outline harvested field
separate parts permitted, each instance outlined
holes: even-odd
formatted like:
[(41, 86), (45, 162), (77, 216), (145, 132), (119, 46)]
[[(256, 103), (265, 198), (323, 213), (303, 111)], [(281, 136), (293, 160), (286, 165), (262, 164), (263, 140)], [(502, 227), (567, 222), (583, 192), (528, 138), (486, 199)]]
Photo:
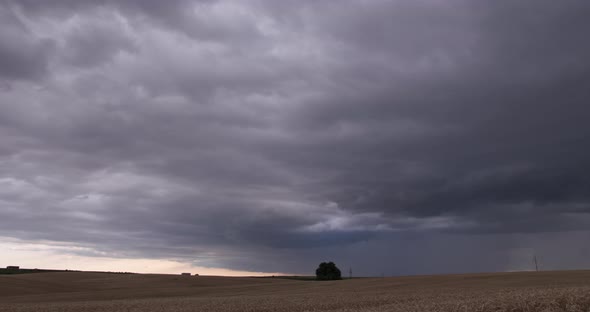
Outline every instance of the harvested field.
[(0, 311), (58, 311), (62, 312), (77, 311), (317, 311), (536, 311), (590, 311), (590, 271), (564, 271), (560, 272), (536, 272), (373, 278), (326, 282), (305, 281), (274, 278), (193, 277), (166, 275), (133, 275), (73, 272), (63, 273), (46, 273), (0, 276)]

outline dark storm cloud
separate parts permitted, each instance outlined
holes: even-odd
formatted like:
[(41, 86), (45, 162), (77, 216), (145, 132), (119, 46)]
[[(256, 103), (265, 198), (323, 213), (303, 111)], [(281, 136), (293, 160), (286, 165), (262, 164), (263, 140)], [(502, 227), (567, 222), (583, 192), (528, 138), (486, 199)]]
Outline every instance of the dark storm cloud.
[[(69, 63), (77, 67), (94, 66), (110, 61), (120, 51), (125, 52), (133, 53), (136, 47), (132, 38), (124, 34), (125, 30), (123, 25), (118, 25), (111, 20), (107, 22), (98, 22), (83, 24), (73, 28), (64, 40), (66, 46), (65, 47), (64, 59)], [(113, 18), (113, 15), (107, 15), (106, 18)]]
[(5, 79), (39, 79), (46, 71), (49, 58), (54, 46), (53, 42), (50, 39), (39, 37), (32, 33), (13, 11), (7, 5), (0, 5), (0, 78)]
[[(585, 39), (590, 5), (582, 1), (531, 1), (480, 3), (456, 1), (313, 2), (288, 2), (162, 1), (4, 1), (0, 35), (0, 74), (8, 87), (0, 90), (0, 236), (70, 242), (92, 247), (98, 254), (195, 260), (197, 264), (248, 270), (302, 272), (327, 257), (370, 268), (363, 274), (474, 271), (520, 268), (534, 250), (570, 252), (571, 260), (549, 262), (552, 268), (584, 265), (574, 242), (583, 241), (589, 224), (590, 155), (587, 99), (590, 95), (590, 46)], [(455, 259), (466, 256), (466, 249), (486, 260), (469, 264)], [(540, 238), (555, 237), (555, 242), (542, 247)]]

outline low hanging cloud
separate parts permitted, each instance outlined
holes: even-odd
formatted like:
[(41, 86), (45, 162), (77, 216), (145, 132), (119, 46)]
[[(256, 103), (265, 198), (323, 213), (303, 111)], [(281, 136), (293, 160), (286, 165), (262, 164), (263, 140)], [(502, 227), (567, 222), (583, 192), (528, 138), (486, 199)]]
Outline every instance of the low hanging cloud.
[[(586, 1), (531, 1), (476, 3), (469, 1), (290, 2), (258, 1), (53, 1), (6, 1), (0, 5), (0, 236), (30, 241), (43, 240), (76, 244), (101, 256), (184, 260), (198, 265), (240, 270), (302, 273), (327, 258), (363, 268), (362, 275), (521, 269), (532, 252), (560, 252), (568, 258), (547, 260), (547, 265), (554, 268), (587, 266), (588, 251), (579, 246), (588, 236), (590, 204), (588, 100), (590, 91), (590, 45), (586, 39), (590, 6)], [(481, 260), (467, 263), (462, 258), (467, 254)]]

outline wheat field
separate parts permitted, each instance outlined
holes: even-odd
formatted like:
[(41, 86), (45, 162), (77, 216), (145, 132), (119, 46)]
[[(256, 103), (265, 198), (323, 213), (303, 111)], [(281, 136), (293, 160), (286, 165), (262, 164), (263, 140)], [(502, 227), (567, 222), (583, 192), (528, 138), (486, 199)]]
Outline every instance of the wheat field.
[(22, 312), (29, 311), (67, 312), (74, 311), (90, 312), (107, 311), (308, 311), (479, 311), (523, 311), (590, 311), (590, 271), (558, 271), (552, 272), (529, 272), (375, 278), (323, 282), (292, 280), (277, 278), (194, 277), (165, 275), (89, 273), (77, 272), (47, 273), (0, 276), (0, 311)]

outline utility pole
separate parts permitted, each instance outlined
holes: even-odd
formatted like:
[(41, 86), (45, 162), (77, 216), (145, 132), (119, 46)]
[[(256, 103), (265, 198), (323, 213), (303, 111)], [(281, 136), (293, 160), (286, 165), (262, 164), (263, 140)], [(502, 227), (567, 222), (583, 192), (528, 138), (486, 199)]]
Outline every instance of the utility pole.
[(534, 256), (534, 260), (533, 258), (535, 266), (535, 269), (538, 273), (538, 267), (537, 258), (535, 254)]

